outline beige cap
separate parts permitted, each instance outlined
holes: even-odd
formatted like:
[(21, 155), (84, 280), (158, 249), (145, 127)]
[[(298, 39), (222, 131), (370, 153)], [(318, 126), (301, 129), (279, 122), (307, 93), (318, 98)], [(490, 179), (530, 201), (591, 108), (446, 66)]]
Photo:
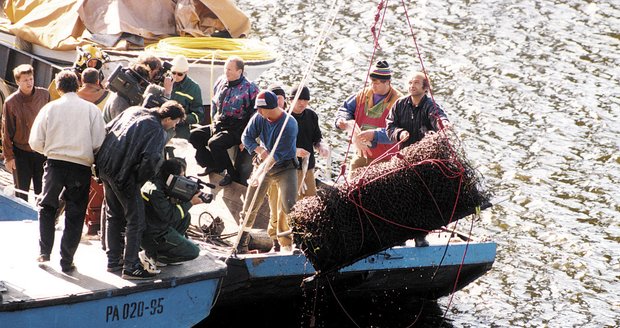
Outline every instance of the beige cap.
[(171, 71), (184, 73), (188, 71), (189, 69), (189, 65), (187, 60), (185, 56), (181, 55), (177, 55), (172, 61), (171, 63), (172, 67), (171, 66)]

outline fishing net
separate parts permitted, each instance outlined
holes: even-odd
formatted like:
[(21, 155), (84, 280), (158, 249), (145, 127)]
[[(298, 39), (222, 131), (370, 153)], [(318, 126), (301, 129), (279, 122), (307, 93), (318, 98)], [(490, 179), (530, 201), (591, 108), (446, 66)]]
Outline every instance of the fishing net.
[(489, 195), (481, 189), (481, 177), (466, 160), (462, 150), (454, 147), (460, 145), (450, 129), (444, 133), (431, 133), (419, 142), (404, 149), (389, 161), (358, 169), (349, 183), (321, 190), (317, 196), (308, 197), (298, 201), (290, 215), (292, 221), (295, 241), (318, 271), (324, 272), (340, 268), (384, 249), (402, 244), (407, 240), (426, 235), (428, 231), (439, 228), (474, 213), (477, 207), (489, 207)]

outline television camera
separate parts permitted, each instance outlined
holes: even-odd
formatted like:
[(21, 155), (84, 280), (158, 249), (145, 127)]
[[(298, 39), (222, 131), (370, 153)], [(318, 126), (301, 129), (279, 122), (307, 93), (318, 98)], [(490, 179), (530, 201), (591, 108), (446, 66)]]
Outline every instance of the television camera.
[(170, 71), (172, 67), (172, 63), (165, 61), (162, 62), (162, 67), (154, 78), (154, 82), (159, 85), (162, 85), (165, 78), (165, 77), (170, 75)]
[(170, 100), (164, 96), (164, 88), (154, 84), (149, 84), (146, 89), (144, 93), (144, 99), (142, 103), (143, 107), (147, 108), (162, 107), (163, 103)]
[(159, 86), (150, 84), (148, 80), (129, 68), (125, 68), (120, 65), (118, 65), (107, 80), (109, 89), (124, 97), (129, 102), (130, 106), (140, 105), (147, 108), (160, 107), (163, 103), (169, 99), (163, 96), (163, 91), (158, 90)]
[(114, 92), (122, 96), (129, 101), (131, 107), (132, 106), (141, 105), (143, 101), (143, 94), (149, 82), (137, 73), (130, 69), (118, 65), (107, 80), (109, 89)]
[(213, 194), (207, 193), (201, 193), (201, 191), (205, 186), (214, 189), (215, 185), (207, 183), (196, 177), (187, 177), (179, 175), (170, 175), (166, 182), (167, 193), (170, 197), (178, 199), (182, 201), (190, 201), (196, 194), (200, 193), (199, 197), (204, 203), (210, 203), (213, 199)]

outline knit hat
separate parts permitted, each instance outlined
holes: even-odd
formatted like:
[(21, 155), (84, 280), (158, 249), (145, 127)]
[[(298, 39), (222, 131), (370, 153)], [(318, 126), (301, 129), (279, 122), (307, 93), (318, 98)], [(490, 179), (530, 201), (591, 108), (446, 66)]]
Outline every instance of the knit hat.
[(375, 66), (375, 69), (370, 73), (370, 77), (375, 79), (384, 80), (390, 80), (392, 72), (387, 61), (378, 61)]
[(255, 108), (270, 109), (274, 109), (278, 107), (277, 96), (272, 91), (264, 90), (259, 93), (256, 98), (255, 103)]
[[(301, 91), (300, 95), (298, 99), (303, 100), (310, 100), (310, 92), (308, 87), (304, 86)], [(299, 86), (297, 85), (293, 87), (290, 92), (290, 99), (294, 99), (298, 91), (299, 87)]]
[(189, 65), (187, 60), (185, 56), (182, 55), (178, 55), (172, 60), (171, 65), (172, 65), (171, 70), (173, 72), (177, 72), (184, 73), (188, 71), (189, 69)]
[(279, 85), (275, 84), (271, 85), (270, 85), (268, 89), (278, 96), (281, 96), (286, 97), (286, 93), (283, 88)]

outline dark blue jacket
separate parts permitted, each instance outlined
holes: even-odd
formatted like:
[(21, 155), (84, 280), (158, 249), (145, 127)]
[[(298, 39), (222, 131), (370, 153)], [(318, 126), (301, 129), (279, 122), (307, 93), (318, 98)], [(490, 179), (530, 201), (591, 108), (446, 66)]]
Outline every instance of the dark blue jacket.
[(448, 122), (447, 116), (439, 105), (436, 104), (426, 95), (422, 97), (418, 106), (414, 106), (411, 96), (404, 96), (398, 99), (391, 109), (386, 119), (386, 133), (393, 142), (398, 142), (403, 131), (407, 131), (410, 135), (408, 139), (400, 145), (401, 149), (422, 139), (428, 131), (439, 131), (439, 121)]
[(166, 133), (156, 112), (152, 110), (136, 106), (127, 109), (106, 125), (106, 136), (96, 158), (96, 164), (98, 172), (113, 180), (116, 186), (122, 189), (133, 184), (140, 186), (156, 174), (163, 160), (162, 155), (166, 140)]

